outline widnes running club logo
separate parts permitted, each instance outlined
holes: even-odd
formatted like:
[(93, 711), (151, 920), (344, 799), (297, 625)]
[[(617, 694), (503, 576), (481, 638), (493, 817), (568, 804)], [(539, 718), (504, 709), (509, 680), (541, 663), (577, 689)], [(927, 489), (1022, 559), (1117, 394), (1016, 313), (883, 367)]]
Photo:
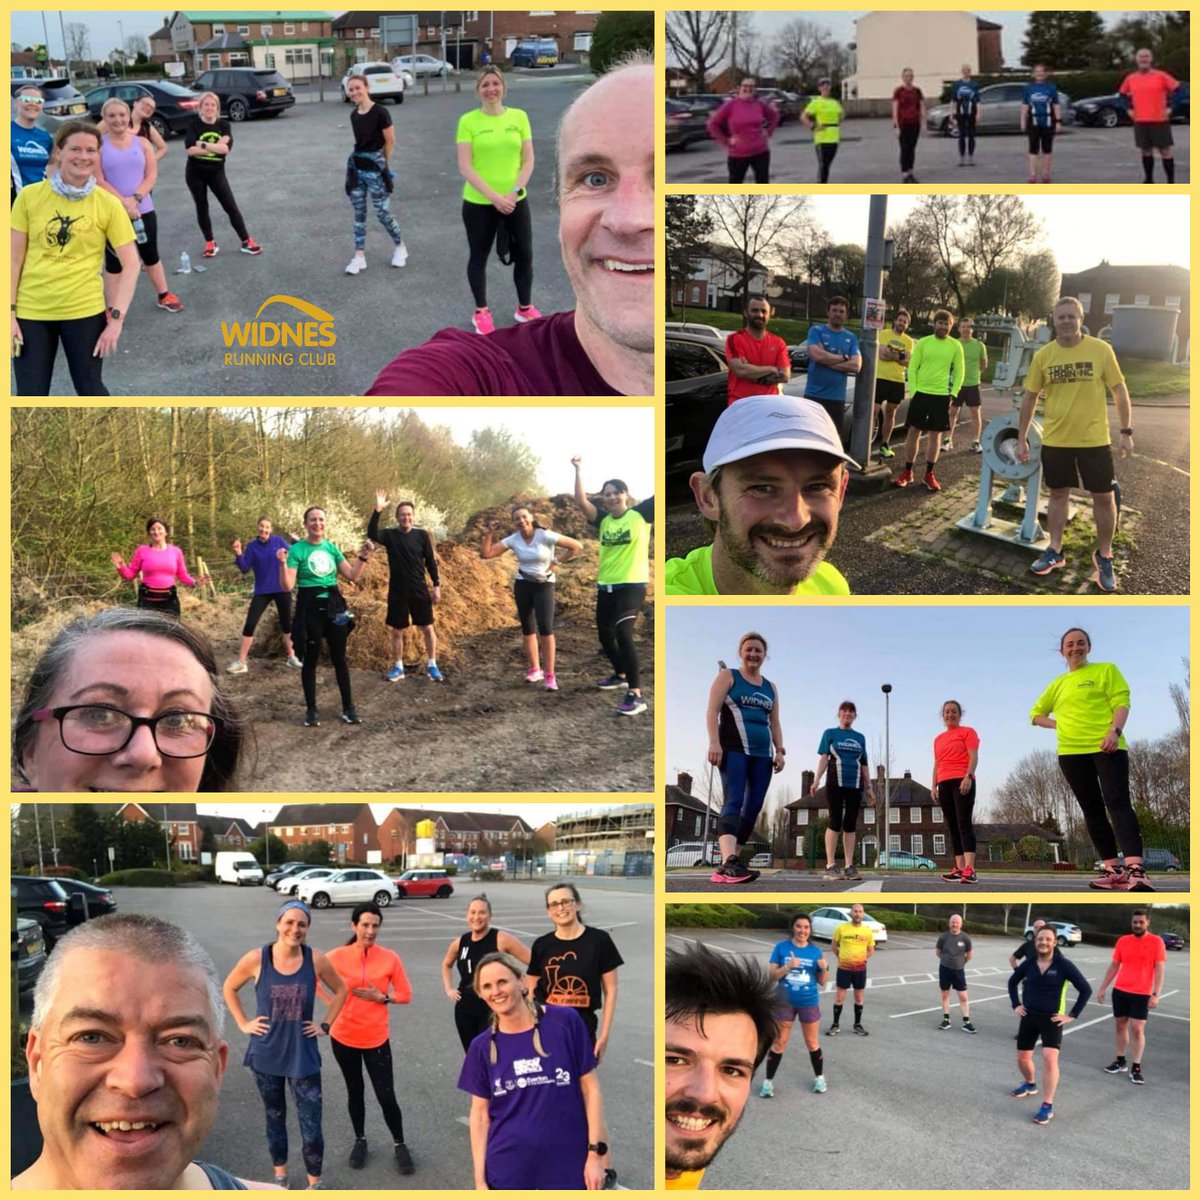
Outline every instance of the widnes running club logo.
[[(333, 366), (336, 362), (334, 352), (323, 349), (335, 345), (334, 318), (331, 314), (306, 301), (286, 295), (274, 295), (265, 300), (250, 321), (220, 323), (225, 347), (224, 366)], [(289, 305), (310, 319), (288, 322), (261, 319), (264, 312), (276, 303)]]

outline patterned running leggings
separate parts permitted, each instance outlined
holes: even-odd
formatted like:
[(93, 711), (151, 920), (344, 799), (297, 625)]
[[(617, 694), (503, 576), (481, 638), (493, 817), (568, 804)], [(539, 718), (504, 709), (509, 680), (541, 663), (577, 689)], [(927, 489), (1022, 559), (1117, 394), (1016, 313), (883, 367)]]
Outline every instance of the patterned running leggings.
[[(365, 249), (368, 195), (378, 219), (398, 247), (402, 241), (402, 235), (397, 219), (390, 213), (390, 196), (385, 187), (383, 174), (362, 171), (358, 172), (358, 185), (349, 193), (353, 209), (354, 242), (356, 250)], [(381, 153), (378, 157), (382, 170), (388, 170)]]
[(285, 1085), (290, 1087), (298, 1116), (302, 1142), (302, 1155), (306, 1171), (311, 1176), (320, 1177), (322, 1173), (324, 1146), (322, 1127), (322, 1101), (321, 1078), (319, 1072), (300, 1079), (262, 1073), (254, 1070), (254, 1078), (265, 1105), (268, 1148), (274, 1167), (286, 1166), (288, 1159), (287, 1111)]

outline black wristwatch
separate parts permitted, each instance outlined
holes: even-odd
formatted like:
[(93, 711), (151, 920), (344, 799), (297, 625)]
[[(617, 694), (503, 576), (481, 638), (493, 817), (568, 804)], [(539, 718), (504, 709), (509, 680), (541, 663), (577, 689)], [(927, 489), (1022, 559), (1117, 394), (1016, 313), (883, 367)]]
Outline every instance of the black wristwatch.
[(1119, 430), (1120, 434), (1128, 436), (1132, 436), (1134, 431), (1132, 427), (1127, 427)]
[(587, 1147), (589, 1152), (594, 1152), (602, 1157), (606, 1156), (610, 1150), (607, 1143), (602, 1141), (595, 1143), (589, 1143)]
[(109, 318), (115, 321), (122, 319), (123, 315), (119, 309), (115, 307), (111, 307), (108, 311)]
[(328, 1036), (330, 1032), (330, 1024), (327, 1022), (321, 1022), (320, 1025), (321, 1030)]

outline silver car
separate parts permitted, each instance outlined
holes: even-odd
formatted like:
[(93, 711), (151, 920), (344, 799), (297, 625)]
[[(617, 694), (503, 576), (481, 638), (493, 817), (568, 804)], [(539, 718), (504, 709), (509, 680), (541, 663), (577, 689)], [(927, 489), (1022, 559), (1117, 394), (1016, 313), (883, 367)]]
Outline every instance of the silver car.
[[(976, 124), (977, 133), (1019, 133), (1021, 129), (1021, 113), (1025, 83), (990, 84), (980, 90)], [(953, 103), (935, 105), (927, 110), (926, 130), (948, 137), (957, 137), (958, 127)], [(1058, 101), (1064, 126), (1074, 122), (1068, 94), (1058, 90)]]
[(446, 77), (457, 72), (456, 68), (447, 61), (439, 59), (427, 54), (417, 54), (396, 57), (392, 61), (393, 68), (398, 73), (402, 71), (406, 72), (416, 79), (428, 76), (437, 76)]

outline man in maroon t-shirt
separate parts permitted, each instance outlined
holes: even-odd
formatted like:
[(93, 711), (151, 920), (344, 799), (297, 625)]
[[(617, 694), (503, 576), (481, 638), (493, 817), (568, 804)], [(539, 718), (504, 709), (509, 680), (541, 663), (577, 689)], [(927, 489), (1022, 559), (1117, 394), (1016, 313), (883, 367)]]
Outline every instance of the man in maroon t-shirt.
[(744, 308), (745, 328), (726, 337), (725, 350), (728, 367), (728, 404), (743, 398), (782, 390), (782, 385), (790, 380), (791, 373), (790, 358), (786, 344), (783, 339), (766, 331), (772, 310), (769, 302), (761, 296), (750, 296)]
[(925, 121), (925, 102), (921, 89), (914, 86), (914, 70), (907, 67), (902, 70), (902, 84), (894, 90), (892, 101), (892, 121), (900, 144), (900, 167), (903, 183), (917, 183), (913, 172), (917, 142)]
[(563, 263), (576, 297), (576, 309), (480, 335), (460, 329), (443, 329), (425, 344), (402, 352), (384, 368), (366, 394), (386, 396), (462, 395), (475, 396), (652, 396), (654, 379), (654, 101), (656, 72), (650, 55), (631, 55), (581, 93), (562, 115), (557, 146), (558, 231)]

